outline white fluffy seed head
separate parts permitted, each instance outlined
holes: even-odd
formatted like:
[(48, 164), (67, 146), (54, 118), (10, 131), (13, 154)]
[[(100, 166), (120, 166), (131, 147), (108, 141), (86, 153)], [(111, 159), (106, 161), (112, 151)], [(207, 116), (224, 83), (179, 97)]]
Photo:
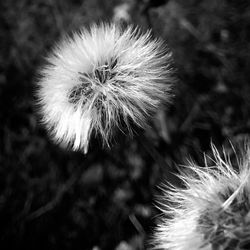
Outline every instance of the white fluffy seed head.
[(38, 94), (40, 108), (43, 119), (54, 140), (75, 150), (82, 149), (86, 154), (91, 134), (99, 134), (105, 144), (109, 145), (114, 129), (127, 130), (131, 132), (131, 123), (143, 128), (148, 118), (159, 108), (161, 104), (169, 101), (171, 85), (173, 81), (171, 63), (171, 54), (160, 39), (153, 39), (150, 30), (143, 34), (138, 28), (128, 27), (124, 30), (116, 24), (93, 25), (88, 29), (83, 28), (80, 32), (73, 34), (72, 38), (67, 37), (57, 44), (47, 59), (48, 64), (41, 69), (41, 76), (38, 82)]
[(250, 150), (247, 149), (244, 156), (239, 160), (237, 166), (232, 166), (228, 155), (224, 153), (223, 158), (218, 152), (216, 148), (212, 145), (214, 157), (213, 160), (215, 166), (210, 166), (205, 162), (205, 167), (199, 167), (192, 163), (187, 167), (189, 171), (181, 172), (180, 177), (184, 183), (185, 188), (180, 188), (169, 186), (163, 188), (164, 192), (163, 197), (159, 200), (161, 209), (163, 213), (155, 233), (153, 243), (156, 249), (181, 250), (243, 250), (250, 249)]

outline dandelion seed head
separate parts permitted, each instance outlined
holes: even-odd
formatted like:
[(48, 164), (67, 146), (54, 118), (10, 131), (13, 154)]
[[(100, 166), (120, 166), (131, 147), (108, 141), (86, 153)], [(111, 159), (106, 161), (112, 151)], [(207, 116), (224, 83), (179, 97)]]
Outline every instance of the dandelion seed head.
[(137, 126), (144, 128), (149, 117), (164, 103), (169, 102), (171, 86), (174, 80), (173, 75), (171, 53), (160, 39), (153, 39), (150, 31), (143, 33), (137, 28), (130, 26), (123, 30), (118, 24), (101, 24), (93, 25), (88, 29), (83, 28), (71, 38), (67, 37), (57, 44), (47, 59), (48, 64), (41, 69), (41, 77), (38, 83), (38, 94), (43, 120), (55, 141), (71, 147), (75, 150), (82, 149), (86, 153), (88, 149), (89, 141), (92, 135), (100, 135), (104, 143), (109, 146), (111, 139), (116, 128), (122, 130), (121, 121), (126, 125), (127, 131), (131, 132), (131, 122)]
[(191, 162), (189, 168), (193, 174), (189, 172), (182, 172), (179, 177), (184, 181), (185, 188), (170, 187), (164, 188), (165, 192), (161, 200), (162, 219), (156, 229), (154, 243), (156, 249), (183, 250), (189, 249), (196, 250), (243, 250), (250, 249), (250, 151), (248, 149), (244, 157), (239, 161), (238, 166), (233, 166), (230, 161), (227, 155), (221, 156), (216, 149), (213, 145), (214, 166), (209, 166), (199, 167)]

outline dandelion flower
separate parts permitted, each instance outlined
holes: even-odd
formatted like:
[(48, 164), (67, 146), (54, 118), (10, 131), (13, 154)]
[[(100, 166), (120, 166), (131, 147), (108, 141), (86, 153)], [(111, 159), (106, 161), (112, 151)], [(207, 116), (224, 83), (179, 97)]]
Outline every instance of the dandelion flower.
[(104, 143), (108, 146), (116, 128), (131, 132), (131, 123), (143, 128), (148, 120), (162, 104), (169, 101), (172, 79), (171, 54), (160, 39), (153, 39), (150, 31), (143, 33), (137, 28), (130, 26), (124, 29), (115, 24), (92, 25), (89, 29), (83, 28), (71, 37), (67, 37), (57, 44), (47, 59), (48, 64), (41, 69), (41, 76), (38, 82), (38, 95), (40, 108), (43, 120), (55, 141), (70, 147), (74, 150), (82, 150), (87, 152), (91, 134), (100, 135)]
[(199, 167), (192, 163), (187, 169), (191, 169), (192, 175), (186, 172), (181, 174), (180, 177), (184, 182), (185, 188), (178, 188), (171, 186), (165, 189), (162, 205), (163, 216), (157, 228), (154, 241), (156, 249), (183, 250), (237, 250), (250, 249), (250, 152), (248, 148), (245, 156), (238, 160), (237, 166), (233, 166), (227, 154), (220, 156), (216, 148), (212, 145), (214, 156), (213, 161), (215, 166), (210, 166), (206, 163), (204, 168)]

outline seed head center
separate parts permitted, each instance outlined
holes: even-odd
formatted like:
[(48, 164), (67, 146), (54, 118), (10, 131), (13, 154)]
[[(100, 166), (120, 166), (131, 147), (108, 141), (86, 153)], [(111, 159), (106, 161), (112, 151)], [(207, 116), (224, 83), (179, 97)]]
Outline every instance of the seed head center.
[(78, 72), (79, 74), (79, 83), (77, 85), (70, 89), (68, 97), (69, 103), (71, 103), (75, 105), (79, 103), (81, 100), (81, 104), (85, 104), (94, 94), (95, 88), (97, 86), (101, 87), (101, 86), (105, 85), (108, 80), (113, 78), (115, 75), (114, 69), (117, 64), (117, 59), (113, 60), (113, 59), (109, 61), (111, 62), (106, 62), (102, 65), (98, 67), (91, 73), (86, 73)]
[(97, 84), (103, 85), (104, 84), (110, 79), (112, 79), (115, 75), (114, 69), (117, 64), (117, 59), (111, 59), (111, 61), (109, 62), (106, 61), (105, 63), (94, 70), (93, 75), (94, 79), (96, 79)]

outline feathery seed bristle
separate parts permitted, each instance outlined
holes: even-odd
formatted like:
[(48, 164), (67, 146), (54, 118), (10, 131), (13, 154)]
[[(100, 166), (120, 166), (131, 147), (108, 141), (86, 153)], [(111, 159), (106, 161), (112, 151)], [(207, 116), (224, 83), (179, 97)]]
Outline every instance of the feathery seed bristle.
[(91, 25), (90, 30), (83, 28), (79, 33), (75, 33), (72, 38), (66, 38), (61, 41), (47, 58), (48, 65), (41, 69), (42, 76), (38, 82), (39, 88), (37, 92), (39, 99), (40, 108), (43, 120), (55, 141), (71, 147), (75, 150), (82, 150), (86, 153), (88, 151), (89, 141), (93, 133), (101, 136), (103, 142), (108, 146), (113, 136), (116, 127), (121, 129), (121, 124), (125, 124), (127, 131), (131, 131), (131, 123), (143, 128), (152, 114), (164, 103), (169, 102), (171, 86), (174, 81), (171, 54), (160, 39), (153, 39), (149, 30), (143, 34), (139, 29), (130, 26), (123, 30), (116, 24)]
[(238, 165), (233, 166), (228, 155), (224, 152), (223, 158), (214, 146), (212, 146), (214, 157), (209, 159), (214, 163), (213, 166), (208, 166), (205, 159), (205, 167), (199, 167), (193, 163), (186, 167), (194, 173), (182, 172), (179, 177), (184, 181), (185, 188), (169, 187), (165, 189), (163, 197), (159, 200), (163, 214), (162, 218), (157, 227), (154, 241), (155, 249), (184, 250), (188, 249), (197, 250), (243, 250), (250, 249), (250, 149), (245, 150), (242, 158), (238, 160)]

